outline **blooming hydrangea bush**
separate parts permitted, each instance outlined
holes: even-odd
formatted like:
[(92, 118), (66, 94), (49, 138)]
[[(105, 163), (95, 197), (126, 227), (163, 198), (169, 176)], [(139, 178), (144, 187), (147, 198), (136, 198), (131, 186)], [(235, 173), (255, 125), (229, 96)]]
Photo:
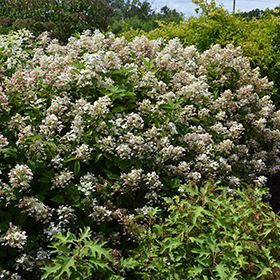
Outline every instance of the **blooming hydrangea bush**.
[[(230, 45), (223, 49), (217, 45), (200, 55), (194, 47), (184, 48), (177, 38), (167, 42), (139, 37), (130, 42), (110, 34), (84, 32), (79, 38), (70, 38), (68, 44), (62, 47), (57, 40), (51, 40), (46, 33), (35, 39), (27, 30), (0, 37), (0, 60), (2, 64), (0, 80), (0, 170), (2, 178), (0, 182), (0, 204), (4, 219), (0, 226), (3, 252), (0, 263), (7, 263), (5, 270), (14, 269), (15, 263), (24, 262), (14, 256), (17, 248), (25, 259), (32, 258), (32, 270), (39, 274), (38, 268), (51, 260), (47, 246), (55, 233), (71, 231), (76, 233), (81, 226), (90, 226), (95, 233), (94, 239), (105, 241), (112, 247), (116, 263), (111, 265), (114, 270), (122, 257), (126, 257), (148, 219), (147, 213), (154, 207), (165, 209), (164, 197), (184, 192), (183, 185), (194, 181), (197, 185), (212, 177), (233, 189), (248, 184), (254, 184), (258, 187), (265, 186), (266, 176), (279, 172), (280, 116), (269, 96), (273, 86), (266, 78), (261, 78), (258, 69), (251, 69), (248, 59), (242, 56), (241, 50)], [(12, 245), (6, 239), (16, 225), (29, 235), (18, 246)], [(19, 271), (25, 279), (30, 279), (30, 268), (25, 265)], [(8, 226), (12, 222), (15, 226)]]

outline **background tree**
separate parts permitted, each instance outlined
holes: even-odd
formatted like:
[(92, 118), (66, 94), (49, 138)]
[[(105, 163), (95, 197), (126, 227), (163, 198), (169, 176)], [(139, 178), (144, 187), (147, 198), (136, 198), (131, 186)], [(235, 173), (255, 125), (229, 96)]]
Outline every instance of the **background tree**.
[(259, 19), (264, 12), (264, 11), (257, 8), (258, 9), (254, 9), (248, 12), (241, 12), (240, 15), (241, 17), (251, 19), (255, 18)]
[(182, 21), (184, 17), (182, 13), (178, 13), (175, 9), (172, 10), (166, 6), (162, 7), (158, 13), (153, 9), (151, 4), (145, 0), (143, 2), (139, 0), (105, 0), (105, 2), (111, 6), (113, 11), (111, 19), (111, 31), (115, 34), (120, 33), (129, 27), (136, 29), (140, 29), (146, 32), (148, 32), (158, 27), (159, 27), (157, 21), (164, 21), (165, 23), (174, 22), (178, 23)]
[(52, 38), (57, 38), (63, 42), (67, 42), (68, 38), (75, 33), (81, 32), (85, 29), (89, 29), (93, 31), (94, 29), (107, 30), (110, 15), (112, 10), (110, 6), (100, 0), (71, 0), (67, 1), (47, 0), (3, 0), (0, 10), (0, 33), (6, 33), (13, 29), (27, 28), (37, 35), (44, 31), (49, 31)]

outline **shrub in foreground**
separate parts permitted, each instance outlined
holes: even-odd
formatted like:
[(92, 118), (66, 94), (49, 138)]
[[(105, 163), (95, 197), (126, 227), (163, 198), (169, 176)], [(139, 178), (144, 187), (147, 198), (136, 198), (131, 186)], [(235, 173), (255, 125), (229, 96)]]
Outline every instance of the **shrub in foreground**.
[(169, 206), (168, 217), (155, 223), (156, 217), (160, 214), (160, 209), (153, 209), (148, 214), (149, 223), (147, 227), (137, 240), (139, 246), (135, 249), (130, 261), (141, 270), (145, 279), (229, 279), (278, 279), (280, 275), (279, 224), (279, 218), (262, 200), (263, 191), (248, 186), (242, 191), (219, 186), (219, 182), (210, 182), (204, 184), (200, 189), (192, 184), (183, 186), (182, 194), (165, 200)]
[[(113, 263), (103, 254), (99, 254), (94, 261), (103, 263), (107, 260), (111, 268), (98, 271), (98, 280), (108, 276), (130, 279), (136, 279), (138, 268), (128, 270), (136, 264), (130, 261), (131, 250), (137, 246), (136, 241), (147, 225), (147, 215), (153, 208), (164, 209), (169, 205), (163, 197), (172, 197), (186, 191), (184, 185), (193, 182), (198, 185), (210, 178), (221, 180), (222, 184), (234, 189), (246, 183), (260, 187), (264, 185), (268, 174), (276, 174), (279, 170), (280, 115), (269, 96), (273, 85), (265, 78), (261, 78), (258, 69), (251, 69), (248, 59), (242, 56), (241, 50), (230, 45), (223, 49), (218, 45), (200, 54), (195, 47), (184, 48), (177, 38), (166, 43), (161, 40), (149, 40), (145, 37), (137, 37), (130, 43), (111, 34), (104, 35), (97, 31), (93, 34), (86, 30), (79, 38), (71, 38), (66, 46), (60, 45), (57, 40), (51, 40), (46, 33), (35, 39), (27, 30), (0, 37), (1, 58), (0, 123), (1, 219), (1, 248), (0, 261), (7, 276), (15, 273), (25, 279), (40, 278), (42, 273), (41, 268), (54, 262), (53, 269), (58, 269), (62, 259), (48, 247), (58, 236), (68, 244), (68, 240), (79, 240), (80, 229), (90, 227), (93, 241), (107, 242), (105, 246), (114, 257)], [(74, 268), (70, 267), (62, 276), (77, 275)], [(68, 249), (62, 244), (59, 249), (65, 257)], [(159, 219), (165, 219), (165, 212), (161, 210)], [(94, 252), (87, 249), (90, 256)]]

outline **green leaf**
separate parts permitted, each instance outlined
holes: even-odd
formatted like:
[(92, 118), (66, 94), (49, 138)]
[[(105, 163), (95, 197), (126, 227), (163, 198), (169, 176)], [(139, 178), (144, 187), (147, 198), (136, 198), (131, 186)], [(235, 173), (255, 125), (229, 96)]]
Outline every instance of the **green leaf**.
[[(236, 254), (237, 260), (241, 268), (245, 269), (245, 265), (249, 263), (245, 260), (245, 256), (241, 255), (239, 255), (237, 256)], [(240, 246), (239, 246), (239, 247), (243, 248)]]
[(173, 204), (174, 202), (172, 198), (168, 197), (163, 197), (164, 201), (169, 204)]
[(272, 228), (268, 228), (268, 229), (261, 233), (260, 235), (263, 236), (263, 239), (267, 237), (266, 236), (272, 231)]
[(132, 258), (127, 258), (129, 259), (125, 259), (122, 264), (122, 267), (127, 268), (133, 268), (139, 265), (138, 261), (137, 261)]
[(65, 204), (65, 200), (63, 196), (64, 195), (58, 194), (49, 200), (51, 200), (51, 201), (63, 204), (64, 202)]
[(60, 262), (59, 261), (60, 271), (56, 276), (55, 279), (59, 279), (61, 275), (65, 273), (65, 271), (67, 275), (70, 279), (70, 277), (72, 273), (70, 269), (73, 268), (74, 270), (78, 269), (76, 267), (75, 260), (74, 256), (63, 255), (56, 259), (61, 259), (62, 263)]
[(112, 161), (107, 159), (106, 160), (105, 162), (106, 168), (110, 169), (110, 168), (112, 165)]
[(216, 265), (214, 269), (214, 271), (216, 271), (221, 279), (224, 280), (228, 280), (228, 276), (226, 272), (228, 271), (230, 274), (230, 272), (226, 266), (224, 264), (220, 263), (221, 264)]
[(83, 231), (80, 227), (79, 231), (80, 229), (80, 234), (79, 239), (82, 240), (90, 237), (91, 233), (91, 231), (89, 226), (85, 227)]
[(167, 239), (167, 243), (166, 241), (167, 244), (163, 244), (163, 247), (161, 251), (160, 250), (160, 254), (164, 253), (165, 251), (169, 249), (171, 251), (176, 248), (183, 245), (183, 243), (178, 241), (174, 239)]
[(64, 163), (67, 163), (71, 161), (76, 160), (76, 157), (75, 156), (71, 156), (67, 158), (64, 160)]
[(35, 161), (31, 161), (27, 163), (27, 164), (31, 170), (33, 174), (34, 172), (35, 174), (36, 168), (36, 162)]
[(10, 146), (7, 148), (2, 149), (2, 152), (8, 156), (15, 158), (17, 157), (17, 149), (14, 147)]
[(45, 199), (45, 196), (43, 195), (38, 194), (37, 196), (36, 194), (36, 198), (38, 198), (42, 203)]
[(102, 153), (98, 153), (95, 158), (95, 163), (97, 163), (102, 156), (103, 154)]
[(172, 108), (169, 104), (161, 104), (158, 106), (161, 110), (162, 109), (166, 111), (168, 111), (172, 110)]
[(33, 140), (41, 139), (45, 137), (42, 135), (33, 135), (35, 136), (26, 137), (26, 139)]
[(258, 266), (260, 270), (260, 272), (258, 274), (256, 278), (260, 278), (260, 277), (265, 275), (269, 273), (271, 274), (272, 273), (271, 268), (266, 266), (266, 265), (262, 263), (261, 262)]
[(79, 173), (80, 169), (80, 162), (78, 161), (76, 161), (74, 165), (74, 174), (75, 176)]
[(11, 118), (11, 116), (6, 116), (2, 115), (1, 117), (0, 115), (0, 122), (6, 122), (10, 120)]
[(125, 278), (121, 276), (116, 275), (112, 275), (107, 279), (110, 280), (125, 280)]
[(51, 183), (52, 181), (52, 179), (51, 178), (41, 177), (39, 180), (39, 182), (46, 183)]
[(75, 73), (79, 75), (81, 74), (81, 72), (74, 68), (70, 69)]
[(188, 269), (188, 275), (191, 277), (193, 277), (201, 275), (201, 273), (202, 273), (204, 269), (198, 264), (198, 266), (194, 266), (194, 267)]
[(113, 113), (122, 112), (126, 110), (127, 108), (122, 106), (118, 106), (114, 108), (113, 108), (111, 112)]
[[(49, 279), (47, 278), (52, 274), (56, 273), (60, 268), (60, 266), (58, 265), (53, 265), (51, 266), (46, 266), (41, 268), (41, 269), (47, 271), (41, 276), (41, 280), (45, 279)], [(53, 278), (56, 279), (60, 279), (58, 278)]]
[(111, 254), (109, 253), (110, 249), (105, 248), (101, 247), (103, 246), (107, 243), (105, 242), (99, 242), (101, 243), (97, 244), (98, 241), (89, 240), (89, 241), (84, 240), (85, 246), (84, 244), (84, 248), (89, 248), (94, 256), (97, 258), (101, 258), (103, 256), (110, 261), (113, 262), (114, 260)]
[(199, 206), (199, 208), (198, 206), (194, 212), (193, 218), (192, 220), (193, 224), (196, 224), (197, 218), (201, 216), (203, 216), (203, 214), (202, 214), (205, 210), (204, 211), (203, 207)]
[[(46, 147), (48, 151), (52, 157), (53, 158), (56, 156), (55, 151), (53, 149), (51, 144), (45, 142)], [(53, 144), (55, 143), (50, 142)]]
[(122, 160), (124, 161), (121, 161), (119, 166), (122, 172), (123, 172), (131, 165), (130, 162), (131, 161), (126, 160)]
[(70, 65), (75, 67), (79, 69), (84, 69), (85, 67), (85, 63), (83, 62), (73, 62), (71, 63), (70, 64)]

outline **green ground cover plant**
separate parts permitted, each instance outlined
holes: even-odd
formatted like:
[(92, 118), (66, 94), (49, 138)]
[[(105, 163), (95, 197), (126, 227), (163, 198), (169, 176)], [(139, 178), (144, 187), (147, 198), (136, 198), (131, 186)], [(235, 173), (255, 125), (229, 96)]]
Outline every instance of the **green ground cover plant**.
[[(236, 280), (246, 275), (252, 279), (272, 279), (277, 276), (279, 263), (279, 233), (278, 218), (269, 207), (260, 202), (267, 176), (279, 172), (280, 113), (271, 100), (272, 83), (261, 77), (259, 69), (252, 69), (249, 60), (242, 55), (241, 49), (228, 44), (225, 48), (216, 45), (200, 54), (194, 46), (184, 47), (177, 38), (164, 43), (163, 39), (149, 40), (145, 36), (135, 37), (132, 43), (111, 33), (105, 35), (98, 31), (86, 31), (78, 37), (71, 37), (67, 45), (63, 45), (43, 32), (38, 38), (25, 29), (0, 37), (1, 84), (0, 89), (0, 208), (1, 279), (147, 279), (151, 276), (155, 279), (180, 279), (184, 275), (201, 279), (224, 279), (231, 271)], [(208, 245), (206, 252), (201, 251), (209, 238), (218, 250), (216, 258)], [(151, 236), (156, 240), (150, 253), (140, 253), (142, 247), (152, 247)], [(188, 233), (182, 234), (182, 224), (190, 224)], [(243, 227), (241, 221), (253, 225), (250, 230)], [(196, 271), (188, 270), (192, 262)], [(237, 235), (234, 240), (229, 237), (233, 232)], [(225, 251), (228, 259), (219, 255)]]

